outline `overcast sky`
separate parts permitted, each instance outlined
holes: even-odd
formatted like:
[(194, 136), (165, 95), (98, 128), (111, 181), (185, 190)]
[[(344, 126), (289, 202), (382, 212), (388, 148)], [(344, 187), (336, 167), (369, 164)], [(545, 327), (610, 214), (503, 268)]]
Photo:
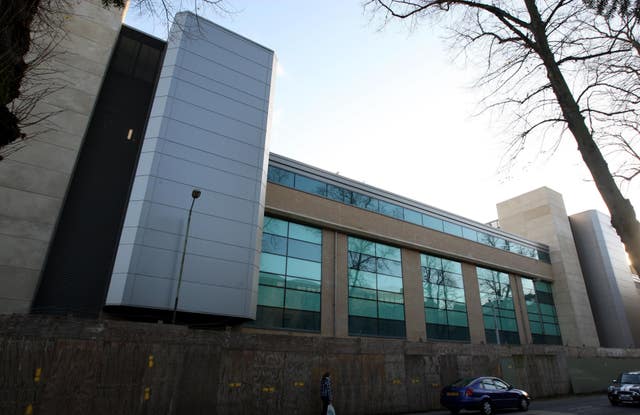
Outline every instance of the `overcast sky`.
[[(364, 13), (359, 0), (327, 0), (320, 2), (293, 0), (230, 0), (227, 5), (237, 12), (227, 15), (204, 12), (208, 19), (276, 51), (279, 64), (275, 86), (273, 123), (271, 131), (271, 151), (484, 223), (497, 218), (496, 203), (545, 185), (562, 193), (569, 215), (594, 208), (608, 213), (570, 137), (566, 137), (553, 157), (539, 153), (540, 144), (532, 139), (528, 153), (520, 158), (517, 166), (507, 171), (500, 169), (507, 142), (515, 132), (504, 128), (510, 114), (495, 113), (479, 115), (481, 94), (472, 88), (475, 72), (449, 51), (438, 28), (424, 26), (411, 31), (403, 24), (393, 24), (382, 29)], [(161, 22), (154, 23), (131, 8), (126, 19), (127, 24), (165, 39), (166, 28)], [(638, 210), (640, 206), (640, 183), (624, 191)]]

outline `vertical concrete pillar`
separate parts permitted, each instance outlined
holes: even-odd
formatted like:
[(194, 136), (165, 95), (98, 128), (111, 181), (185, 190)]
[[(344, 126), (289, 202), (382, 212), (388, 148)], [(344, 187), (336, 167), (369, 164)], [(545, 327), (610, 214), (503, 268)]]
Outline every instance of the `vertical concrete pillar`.
[(549, 246), (553, 278), (553, 294), (563, 339), (569, 346), (589, 346), (596, 347), (600, 345), (583, 275), (565, 206), (561, 195), (551, 189), (543, 187), (498, 204), (497, 207), (500, 225), (503, 230), (515, 233), (524, 237), (544, 243)]
[(532, 339), (528, 317), (526, 310), (526, 305), (523, 292), (521, 280), (519, 276), (511, 275), (509, 275), (512, 292), (512, 296), (514, 303), (514, 308), (519, 335), (520, 343), (523, 344), (532, 344)]
[(336, 242), (337, 236), (336, 232), (330, 230), (324, 229), (322, 235), (322, 272), (321, 295), (321, 336), (335, 337), (336, 333), (335, 320), (335, 304), (336, 260), (335, 254), (336, 252)]
[(416, 251), (402, 248), (402, 267), (405, 311), (406, 337), (408, 341), (420, 341), (426, 339), (426, 325), (424, 309), (424, 302), (420, 258), (420, 253)]
[(474, 265), (466, 263), (462, 263), (462, 270), (465, 292), (465, 298), (467, 309), (469, 326), (470, 338), (471, 343), (476, 344), (482, 344), (486, 342), (484, 325), (479, 290), (476, 267)]
[(335, 305), (334, 317), (335, 321), (335, 337), (348, 337), (348, 281), (347, 262), (348, 244), (347, 235), (339, 233), (335, 233), (335, 271), (334, 275)]

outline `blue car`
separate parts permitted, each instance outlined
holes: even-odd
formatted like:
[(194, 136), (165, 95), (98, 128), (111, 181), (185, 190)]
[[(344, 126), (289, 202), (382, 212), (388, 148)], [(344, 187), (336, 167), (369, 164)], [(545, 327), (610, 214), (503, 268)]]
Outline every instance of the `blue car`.
[(473, 378), (460, 379), (442, 389), (440, 399), (441, 405), (448, 409), (453, 414), (457, 414), (462, 410), (479, 410), (482, 415), (490, 415), (494, 414), (496, 409), (511, 408), (515, 408), (523, 411), (527, 411), (531, 400), (529, 394), (525, 391), (515, 388), (503, 380), (495, 377), (479, 377)]

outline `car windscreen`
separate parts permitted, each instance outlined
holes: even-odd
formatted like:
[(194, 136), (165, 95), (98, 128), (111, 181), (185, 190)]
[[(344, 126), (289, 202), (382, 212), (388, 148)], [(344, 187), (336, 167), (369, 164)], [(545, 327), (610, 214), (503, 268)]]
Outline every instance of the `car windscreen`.
[(625, 384), (640, 384), (640, 374), (637, 374), (625, 373), (621, 375), (621, 378), (620, 383)]
[(452, 383), (450, 386), (455, 387), (463, 387), (469, 385), (473, 380), (474, 382), (475, 378), (461, 378)]

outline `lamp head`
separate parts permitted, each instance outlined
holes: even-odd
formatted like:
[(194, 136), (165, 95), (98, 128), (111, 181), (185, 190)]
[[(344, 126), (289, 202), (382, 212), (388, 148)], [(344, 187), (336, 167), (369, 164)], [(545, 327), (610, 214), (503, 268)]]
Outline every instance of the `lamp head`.
[(196, 189), (192, 190), (192, 198), (195, 199), (199, 198), (201, 194), (201, 191), (199, 190)]

